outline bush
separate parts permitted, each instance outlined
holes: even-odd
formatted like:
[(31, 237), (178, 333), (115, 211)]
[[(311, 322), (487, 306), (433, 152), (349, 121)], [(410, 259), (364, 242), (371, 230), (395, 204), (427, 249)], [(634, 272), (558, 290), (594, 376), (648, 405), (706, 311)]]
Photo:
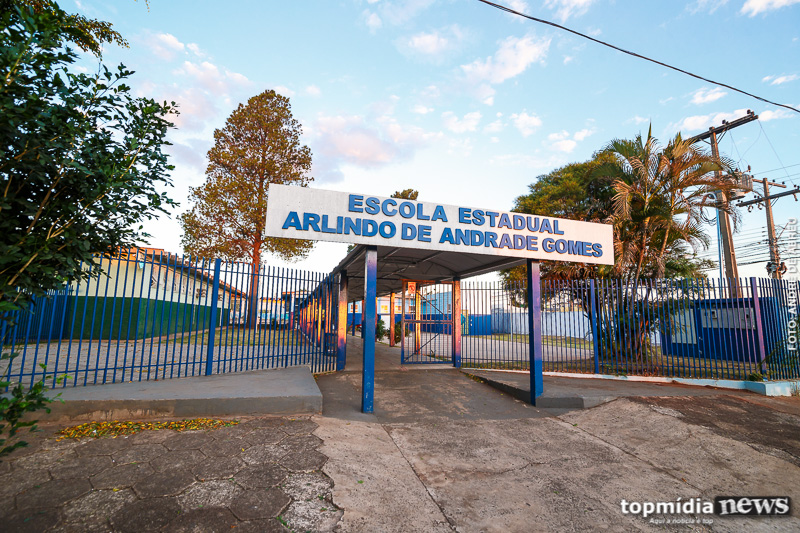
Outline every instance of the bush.
[(8, 376), (10, 369), (10, 362), (17, 354), (4, 354), (0, 359), (9, 363), (6, 373), (0, 380), (0, 390), (13, 386), (9, 394), (3, 395), (0, 399), (0, 457), (6, 456), (15, 450), (28, 445), (26, 441), (18, 440), (12, 444), (6, 445), (7, 440), (15, 437), (20, 429), (28, 427), (30, 432), (37, 431), (37, 420), (21, 421), (26, 414), (42, 409), (49, 413), (50, 409), (46, 406), (55, 399), (45, 397), (45, 393), (47, 389), (43, 380), (36, 383), (29, 389), (25, 389), (21, 383), (12, 383)]
[(379, 319), (376, 324), (375, 335), (376, 340), (379, 340), (386, 336), (388, 332), (385, 325), (384, 321), (381, 319)]
[[(399, 344), (402, 340), (404, 336), (402, 332), (402, 323), (398, 322), (395, 326), (394, 331), (394, 340), (395, 344)], [(405, 335), (406, 337), (410, 333), (410, 329), (406, 326)]]

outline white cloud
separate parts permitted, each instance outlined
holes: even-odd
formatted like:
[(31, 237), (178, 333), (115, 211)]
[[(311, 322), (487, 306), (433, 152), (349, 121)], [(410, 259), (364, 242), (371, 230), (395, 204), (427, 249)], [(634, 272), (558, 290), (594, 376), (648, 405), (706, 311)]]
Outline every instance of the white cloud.
[(366, 122), (362, 116), (331, 116), (320, 114), (309, 129), (312, 148), (315, 154), (314, 173), (318, 181), (327, 182), (342, 180), (341, 166), (349, 164), (367, 168), (372, 168), (408, 159), (425, 143), (440, 136), (436, 133), (429, 133), (415, 126), (403, 126), (390, 117), (384, 117)]
[[(519, 13), (525, 14), (529, 14), (529, 7), (526, 1), (522, 0), (507, 0), (502, 3), (509, 8)], [(512, 20), (523, 23), (527, 20), (517, 15), (508, 13)]]
[(499, 132), (503, 130), (504, 126), (503, 122), (499, 119), (492, 122), (483, 128), (484, 133), (495, 133)]
[(800, 0), (747, 0), (741, 8), (741, 13), (748, 15), (752, 17), (760, 13), (776, 10), (785, 7), (800, 3)]
[(365, 23), (372, 33), (376, 32), (376, 31), (382, 27), (382, 21), (380, 17), (375, 13), (368, 10), (365, 10), (362, 15), (363, 15)]
[(394, 25), (402, 25), (411, 20), (428, 7), (433, 4), (434, 0), (401, 0), (396, 2), (386, 1), (380, 3), (380, 8), (383, 19)]
[(314, 85), (308, 85), (305, 90), (306, 94), (312, 96), (316, 97), (321, 95), (321, 89), (318, 87)]
[(573, 139), (577, 141), (582, 141), (593, 134), (595, 131), (592, 129), (582, 129), (577, 132), (573, 135)]
[(469, 79), (476, 81), (497, 84), (521, 74), (527, 67), (536, 62), (543, 63), (546, 57), (551, 41), (550, 39), (536, 39), (531, 34), (522, 38), (508, 37), (502, 42), (497, 52), (492, 57), (488, 57), (484, 60), (479, 59), (469, 64), (460, 66)]
[(195, 63), (188, 61), (184, 61), (182, 67), (173, 72), (177, 75), (186, 75), (193, 78), (203, 87), (210, 92), (216, 95), (220, 95), (228, 93), (233, 86), (246, 86), (251, 83), (246, 76), (224, 69), (220, 69), (215, 65), (207, 61), (199, 63)]
[(283, 96), (289, 97), (293, 97), (296, 93), (291, 89), (287, 87), (282, 85), (278, 85), (273, 88), (274, 91), (279, 94)]
[(574, 57), (572, 56), (564, 56), (563, 63), (565, 65), (569, 64), (570, 63), (574, 60)]
[(186, 48), (190, 51), (196, 56), (200, 58), (202, 58), (206, 57), (206, 54), (198, 47), (200, 46), (195, 43), (190, 43), (186, 45)]
[(630, 119), (627, 120), (626, 123), (631, 123), (631, 122), (637, 125), (646, 123), (650, 122), (650, 119), (636, 115)]
[(515, 126), (525, 138), (534, 133), (542, 124), (541, 119), (534, 114), (529, 115), (526, 111), (518, 114), (512, 114), (511, 119)]
[(695, 3), (687, 6), (687, 9), (690, 13), (695, 14), (699, 12), (707, 12), (710, 14), (712, 14), (718, 9), (724, 5), (727, 4), (728, 0), (696, 0)]
[(168, 33), (159, 33), (153, 34), (147, 36), (145, 43), (156, 56), (167, 61), (174, 59), (177, 53), (184, 52), (186, 46), (173, 35)]
[(489, 161), (491, 165), (497, 165), (518, 167), (549, 169), (559, 166), (563, 164), (563, 157), (551, 154), (548, 154), (548, 157), (542, 157), (538, 155), (522, 154), (505, 154), (492, 157)]
[(720, 125), (723, 120), (730, 121), (745, 115), (747, 110), (745, 109), (739, 109), (729, 113), (725, 112), (716, 113), (705, 115), (698, 115), (687, 117), (676, 124), (670, 124), (668, 129), (675, 131), (686, 132), (705, 130), (710, 127)]
[(786, 83), (800, 79), (800, 76), (796, 75), (784, 75), (780, 76), (767, 76), (762, 78), (762, 82), (770, 82), (771, 80), (771, 85), (778, 85)]
[(416, 104), (412, 109), (413, 113), (424, 115), (430, 113), (434, 111), (434, 108), (425, 106), (420, 104)]
[(556, 11), (556, 17), (562, 22), (564, 22), (572, 16), (579, 16), (585, 14), (589, 8), (596, 0), (546, 0), (545, 7)]
[(482, 117), (481, 113), (477, 111), (468, 113), (460, 120), (454, 113), (447, 111), (442, 114), (443, 121), (446, 128), (455, 133), (462, 133), (476, 131), (479, 123)]
[(711, 89), (702, 88), (694, 92), (691, 101), (692, 104), (699, 105), (716, 101), (728, 94), (718, 86)]
[(429, 32), (424, 32), (418, 33), (398, 41), (398, 47), (402, 50), (421, 55), (435, 58), (458, 48), (465, 39), (467, 35), (465, 31), (456, 24), (450, 26)]
[(577, 144), (574, 140), (566, 139), (552, 143), (550, 146), (552, 149), (560, 152), (569, 153), (573, 151)]
[(569, 134), (567, 130), (563, 130), (560, 132), (556, 132), (549, 134), (547, 138), (551, 141), (555, 141), (564, 140), (569, 138)]
[(770, 110), (764, 111), (759, 113), (759, 121), (765, 122), (777, 119), (794, 118), (796, 115), (789, 111), (785, 109), (777, 109), (775, 110)]

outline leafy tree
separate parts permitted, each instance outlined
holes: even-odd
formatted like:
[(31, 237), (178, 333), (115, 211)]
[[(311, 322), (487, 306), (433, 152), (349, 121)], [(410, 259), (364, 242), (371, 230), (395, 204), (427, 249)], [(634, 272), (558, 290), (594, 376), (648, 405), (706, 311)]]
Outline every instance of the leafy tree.
[(718, 159), (683, 140), (679, 134), (663, 148), (649, 130), (646, 138), (639, 134), (632, 140), (614, 140), (606, 147), (606, 152), (614, 157), (614, 168), (606, 174), (614, 190), (612, 221), (619, 236), (615, 244), (620, 268), (629, 270), (625, 273), (636, 285), (648, 269), (651, 278), (664, 278), (670, 250), (674, 248), (683, 251), (688, 247), (708, 246), (708, 238), (700, 226), (705, 219), (704, 209), (716, 206), (714, 191), (730, 192), (735, 183), (716, 172), (727, 169), (730, 163)]
[(399, 199), (412, 200), (417, 200), (419, 192), (416, 190), (408, 188), (410, 189), (405, 189), (401, 191), (397, 191), (391, 195), (391, 198)]
[(25, 305), (32, 297), (90, 275), (81, 265), (91, 262), (96, 253), (109, 253), (147, 237), (139, 225), (175, 203), (158, 189), (171, 184), (166, 154), (162, 152), (174, 108), (146, 98), (134, 98), (125, 82), (132, 73), (120, 65), (115, 73), (103, 67), (98, 75), (88, 75), (69, 71), (77, 55), (63, 46), (69, 38), (68, 16), (56, 7), (51, 11), (10, 9), (3, 13), (0, 46), (0, 192), (0, 317)]
[[(301, 125), (292, 116), (289, 99), (270, 89), (249, 99), (246, 105), (240, 104), (227, 120), (224, 127), (214, 132), (215, 145), (208, 153), (209, 164), (206, 171), (207, 180), (203, 185), (191, 189), (192, 209), (180, 216), (180, 221), (184, 231), (182, 242), (185, 251), (193, 256), (208, 257), (218, 256), (231, 260), (249, 260), (254, 273), (259, 272), (263, 253), (268, 252), (290, 259), (306, 256), (313, 246), (311, 241), (266, 237), (264, 231), (270, 183), (305, 186), (314, 179), (308, 175), (312, 161), (310, 149), (300, 143)], [(250, 282), (249, 323), (252, 328), (257, 326), (258, 277), (253, 275)]]
[[(121, 65), (115, 73), (103, 67), (98, 75), (77, 74), (69, 70), (77, 55), (64, 46), (76, 38), (74, 20), (51, 2), (46, 9), (22, 8), (6, 3), (0, 17), (0, 129), (0, 332), (11, 335), (14, 312), (26, 309), (32, 298), (91, 275), (81, 264), (92, 262), (96, 254), (110, 254), (145, 237), (140, 224), (174, 203), (157, 189), (169, 184), (167, 156), (161, 151), (174, 109), (145, 98), (134, 98), (125, 82), (131, 73)], [(23, 420), (24, 415), (46, 407), (49, 402), (43, 380), (27, 388), (4, 378), (0, 379), (0, 390), (12, 389), (0, 399), (0, 433), (13, 437), (21, 427), (35, 428), (35, 421)], [(23, 440), (7, 445), (5, 438), (0, 438), (0, 456), (26, 444)], [(14, 353), (2, 353), (2, 367), (14, 357)]]
[[(64, 14), (62, 29), (65, 33), (65, 39), (73, 43), (82, 50), (90, 52), (98, 57), (102, 56), (102, 47), (104, 43), (114, 43), (120, 46), (128, 47), (128, 43), (118, 31), (112, 29), (111, 23), (89, 18), (79, 14)], [(57, 3), (52, 0), (1, 0), (0, 5), (3, 9), (12, 9), (16, 6), (39, 13), (43, 12), (52, 14), (60, 10)]]

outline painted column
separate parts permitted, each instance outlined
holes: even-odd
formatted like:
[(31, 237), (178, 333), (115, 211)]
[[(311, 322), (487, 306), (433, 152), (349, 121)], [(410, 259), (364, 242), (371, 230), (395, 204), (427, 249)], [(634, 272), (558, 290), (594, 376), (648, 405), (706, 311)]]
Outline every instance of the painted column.
[[(361, 304), (361, 320), (360, 324), (361, 328), (361, 332), (362, 340), (364, 337), (364, 333), (365, 311), (365, 300), (362, 299)], [(365, 286), (365, 293), (366, 291), (366, 284)]]
[(346, 362), (346, 344), (348, 300), (347, 301), (348, 289), (348, 278), (346, 272), (341, 272), (339, 279), (338, 312), (337, 329), (337, 356), (336, 371), (344, 371)]
[(389, 342), (390, 346), (394, 347), (395, 345), (395, 293), (390, 294), (389, 308), (390, 306), (389, 317)]
[(418, 284), (414, 294), (415, 310), (414, 317), (415, 321), (414, 332), (414, 355), (420, 355), (421, 349), (421, 323), (420, 323), (422, 316), (422, 300), (419, 293), (420, 287)]
[(461, 368), (461, 337), (462, 333), (461, 316), (461, 295), (460, 278), (456, 277), (453, 281), (452, 295), (451, 300), (451, 315), (453, 322), (452, 330), (453, 350), (453, 366), (457, 368)]
[(362, 413), (373, 413), (375, 360), (375, 318), (377, 314), (376, 304), (377, 282), (377, 246), (367, 246), (365, 260), (364, 291), (365, 291), (363, 303), (368, 307), (362, 309), (365, 318), (362, 322), (363, 354), (362, 389)]
[(536, 405), (536, 398), (543, 394), (543, 378), (541, 324), (541, 300), (540, 277), (540, 266), (538, 261), (527, 259), (527, 281), (528, 317), (529, 343), (530, 371), (531, 405)]

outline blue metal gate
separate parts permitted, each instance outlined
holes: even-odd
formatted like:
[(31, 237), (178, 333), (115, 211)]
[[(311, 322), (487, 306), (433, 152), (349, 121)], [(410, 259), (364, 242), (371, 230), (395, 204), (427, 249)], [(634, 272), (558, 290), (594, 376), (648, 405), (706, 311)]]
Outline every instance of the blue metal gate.
[(401, 364), (437, 364), (453, 362), (453, 322), (452, 295), (453, 284), (449, 282), (438, 282), (403, 280), (401, 332)]

